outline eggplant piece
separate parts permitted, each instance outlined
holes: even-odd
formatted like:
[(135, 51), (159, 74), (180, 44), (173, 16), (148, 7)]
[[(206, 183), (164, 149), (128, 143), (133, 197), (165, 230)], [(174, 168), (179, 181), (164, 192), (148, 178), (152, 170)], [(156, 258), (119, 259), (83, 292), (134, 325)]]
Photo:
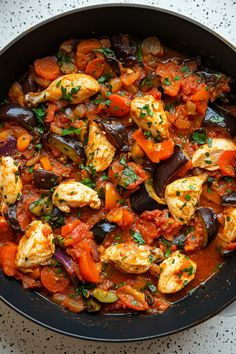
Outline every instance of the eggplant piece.
[(18, 232), (21, 231), (21, 228), (17, 218), (17, 214), (16, 213), (17, 209), (17, 205), (15, 204), (10, 206), (9, 206), (6, 213), (4, 215), (10, 225), (12, 229)]
[(183, 249), (185, 241), (186, 241), (187, 236), (188, 232), (187, 231), (188, 227), (186, 225), (181, 232), (173, 239), (172, 244), (172, 245), (176, 245), (178, 248)]
[(22, 88), (23, 93), (26, 94), (30, 92), (36, 92), (37, 90), (37, 85), (35, 81), (31, 78), (29, 74), (25, 74), (19, 82)]
[(198, 75), (203, 79), (208, 86), (213, 87), (220, 84), (221, 83), (231, 83), (233, 79), (220, 72), (212, 70), (213, 69), (208, 68), (204, 67), (206, 68), (203, 68), (196, 73)]
[(236, 192), (234, 192), (224, 195), (221, 199), (223, 207), (224, 206), (236, 206)]
[(117, 34), (119, 35), (114, 35), (111, 39), (112, 47), (115, 53), (117, 58), (122, 62), (128, 65), (132, 64), (137, 63), (138, 60), (137, 55), (137, 45), (136, 43), (129, 35), (125, 34)]
[(207, 108), (206, 114), (202, 122), (202, 125), (212, 127), (217, 127), (223, 129), (230, 134), (231, 137), (235, 137), (236, 133), (236, 115), (235, 115), (227, 109), (219, 106), (217, 105), (212, 105)]
[(61, 211), (57, 208), (54, 208), (50, 214), (49, 218), (47, 218), (47, 222), (54, 228), (58, 228), (63, 226), (65, 224), (65, 220), (64, 216)]
[(58, 184), (58, 176), (53, 173), (52, 172), (41, 169), (37, 170), (34, 170), (33, 173), (33, 180), (37, 188), (48, 189), (49, 189), (53, 187)]
[(89, 298), (89, 299), (85, 301), (85, 307), (87, 312), (96, 312), (100, 310), (102, 306), (101, 303), (97, 302), (95, 299), (91, 298)]
[(213, 210), (214, 209), (201, 207), (197, 209), (197, 211), (203, 223), (205, 231), (205, 241), (203, 246), (205, 247), (214, 239), (218, 232), (219, 228), (219, 223), (216, 215)]
[(115, 223), (111, 223), (106, 219), (102, 219), (104, 220), (101, 220), (92, 227), (91, 231), (92, 231), (94, 236), (94, 240), (99, 244), (101, 244), (107, 235), (108, 234), (116, 228), (116, 224)]
[(165, 201), (157, 196), (154, 190), (153, 185), (151, 180), (149, 180), (142, 184), (140, 188), (131, 195), (130, 200), (131, 206), (134, 211), (138, 213), (141, 213), (145, 211), (151, 211), (157, 209), (163, 209), (167, 206), (166, 205)]
[(13, 103), (7, 103), (9, 104), (4, 104), (0, 106), (0, 121), (3, 121), (14, 122), (22, 124), (26, 129), (30, 130), (34, 128), (37, 124), (36, 119), (32, 111), (28, 108), (22, 107), (17, 104)]
[(159, 197), (162, 197), (164, 193), (166, 185), (167, 185), (178, 171), (189, 161), (188, 157), (178, 145), (175, 145), (174, 149), (174, 153), (171, 157), (167, 159), (162, 161), (156, 165), (153, 176), (153, 185), (156, 192)]
[(61, 152), (75, 162), (79, 162), (85, 158), (85, 154), (84, 152), (83, 145), (78, 141), (72, 138), (66, 136), (66, 137), (55, 134), (50, 134), (48, 140), (48, 141), (54, 146)]
[(16, 149), (16, 141), (15, 137), (11, 136), (9, 136), (7, 140), (0, 146), (0, 155), (3, 156), (12, 156), (14, 153)]
[(127, 152), (128, 150), (128, 138), (126, 130), (126, 127), (122, 124), (120, 120), (115, 118), (111, 118), (109, 119), (103, 119), (98, 121), (98, 123), (101, 128), (105, 130), (107, 139), (109, 140), (111, 144), (121, 151), (123, 152)]

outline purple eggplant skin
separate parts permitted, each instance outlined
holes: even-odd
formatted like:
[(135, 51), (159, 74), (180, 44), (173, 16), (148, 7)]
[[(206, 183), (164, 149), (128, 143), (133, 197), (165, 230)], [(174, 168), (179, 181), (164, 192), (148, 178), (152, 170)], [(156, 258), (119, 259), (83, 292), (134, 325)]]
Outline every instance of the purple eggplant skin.
[(236, 206), (236, 192), (231, 192), (233, 193), (229, 193), (223, 196), (222, 196), (221, 200), (221, 204), (224, 206)]
[(72, 282), (75, 287), (78, 287), (79, 283), (74, 267), (74, 264), (72, 258), (71, 258), (67, 255), (59, 248), (57, 248), (54, 254), (54, 257), (58, 262), (62, 264), (69, 276)]
[(205, 228), (206, 234), (206, 241), (204, 246), (206, 247), (216, 236), (218, 232), (219, 228), (219, 223), (217, 217), (218, 216), (214, 213), (213, 209), (209, 208), (199, 207), (197, 210), (203, 222)]
[(93, 232), (94, 240), (95, 240), (97, 244), (101, 244), (105, 238), (107, 234), (108, 234), (115, 229), (117, 225), (115, 223), (111, 223), (106, 219), (102, 219), (92, 227), (91, 231)]
[(22, 88), (23, 93), (26, 94), (30, 92), (36, 92), (37, 90), (37, 85), (35, 81), (31, 78), (30, 77), (27, 73), (26, 75), (24, 75), (22, 79), (19, 81), (21, 82), (19, 82)]
[(149, 182), (150, 181), (146, 181), (146, 182), (142, 184), (140, 188), (132, 194), (130, 198), (130, 202), (132, 209), (136, 212), (140, 214), (145, 211), (150, 211), (158, 209), (161, 210), (165, 208), (166, 206), (165, 202), (156, 196), (152, 186), (148, 184)]
[(221, 107), (217, 105), (212, 105), (207, 108), (206, 114), (202, 122), (202, 126), (216, 127), (220, 128), (228, 132), (231, 137), (235, 137), (236, 135), (236, 116), (227, 109), (223, 107)]
[(33, 112), (28, 108), (22, 107), (17, 104), (13, 103), (8, 103), (0, 106), (0, 121), (13, 122), (19, 123), (24, 126), (27, 130), (32, 130), (37, 124), (36, 119)]
[(129, 35), (125, 34), (117, 34), (119, 35), (115, 35), (111, 38), (112, 48), (115, 53), (117, 58), (122, 62), (127, 65), (131, 65), (135, 63), (137, 63), (137, 45), (136, 43)]
[(5, 156), (12, 156), (14, 153), (16, 149), (16, 141), (15, 137), (11, 136), (9, 136), (7, 140), (0, 146), (0, 155)]
[(39, 169), (33, 171), (33, 180), (37, 188), (45, 189), (49, 189), (53, 187), (58, 184), (59, 177), (53, 173), (52, 172), (41, 169)]
[(110, 143), (114, 146), (119, 150), (123, 152), (127, 152), (128, 150), (128, 136), (126, 130), (126, 128), (119, 119), (114, 118), (110, 118), (108, 119), (103, 119), (98, 121), (99, 126), (106, 132), (106, 136)]
[(173, 155), (167, 159), (162, 161), (156, 165), (153, 175), (153, 186), (155, 191), (159, 197), (162, 197), (164, 193), (166, 185), (167, 185), (178, 171), (189, 161), (188, 157), (178, 145), (175, 145)]
[(7, 210), (5, 214), (4, 215), (7, 221), (13, 230), (17, 231), (17, 232), (21, 231), (21, 228), (18, 221), (16, 212), (17, 206), (15, 203), (14, 205), (10, 205)]
[(71, 160), (75, 162), (79, 162), (85, 158), (85, 154), (83, 146), (81, 142), (68, 136), (62, 136), (55, 134), (50, 134), (47, 140), (61, 152), (65, 155), (68, 156)]

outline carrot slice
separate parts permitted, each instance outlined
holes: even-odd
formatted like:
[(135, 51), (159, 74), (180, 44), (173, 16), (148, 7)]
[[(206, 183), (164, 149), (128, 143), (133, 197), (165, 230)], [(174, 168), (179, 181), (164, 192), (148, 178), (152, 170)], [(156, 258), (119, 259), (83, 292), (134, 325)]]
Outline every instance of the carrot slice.
[(16, 269), (15, 264), (15, 259), (17, 250), (17, 246), (15, 243), (11, 242), (6, 242), (1, 248), (1, 265), (4, 273), (8, 276), (14, 276), (15, 274)]
[(35, 74), (47, 80), (53, 80), (57, 78), (59, 74), (60, 70), (59, 66), (55, 57), (51, 56), (50, 56), (35, 60), (34, 65)]
[(129, 113), (130, 108), (129, 104), (130, 105), (129, 99), (125, 97), (123, 97), (117, 94), (113, 94), (109, 96), (110, 103), (109, 110), (110, 114), (114, 116), (119, 117), (123, 116)]
[(105, 62), (104, 59), (100, 58), (96, 58), (88, 63), (85, 70), (86, 74), (90, 75), (97, 79), (103, 74), (105, 66)]
[(236, 150), (231, 150), (233, 151), (228, 150), (230, 151), (225, 151), (220, 157), (218, 161), (219, 166), (223, 176), (228, 176), (235, 177), (236, 158)]
[(77, 48), (77, 52), (76, 54), (80, 53), (87, 54), (88, 54), (96, 49), (99, 49), (101, 47), (100, 42), (96, 39), (85, 39), (78, 43)]
[(25, 135), (21, 135), (17, 140), (17, 149), (19, 152), (23, 152), (29, 147), (31, 140), (31, 135), (27, 134), (23, 134)]
[(63, 273), (59, 267), (51, 267), (47, 266), (42, 269), (40, 278), (43, 285), (47, 290), (53, 293), (61, 292), (65, 292), (69, 285), (70, 285), (70, 281), (69, 279), (64, 272)]
[(43, 156), (40, 160), (41, 165), (42, 164), (44, 170), (51, 171), (53, 170), (51, 169), (53, 169), (50, 161), (48, 157), (46, 155), (44, 158)]

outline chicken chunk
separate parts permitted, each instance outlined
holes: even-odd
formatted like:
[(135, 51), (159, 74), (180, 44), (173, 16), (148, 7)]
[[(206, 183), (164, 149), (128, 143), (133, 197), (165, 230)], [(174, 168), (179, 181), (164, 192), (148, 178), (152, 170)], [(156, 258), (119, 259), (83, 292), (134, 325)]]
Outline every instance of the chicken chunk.
[(90, 123), (88, 143), (86, 148), (87, 166), (92, 165), (97, 172), (101, 172), (108, 168), (112, 161), (115, 154), (115, 148), (107, 139), (105, 135), (95, 122)]
[(122, 272), (134, 274), (139, 274), (147, 272), (151, 266), (153, 261), (161, 260), (163, 257), (162, 251), (158, 248), (152, 249), (148, 246), (144, 245), (140, 245), (140, 246), (132, 244), (117, 244), (109, 247), (104, 252), (101, 257), (102, 262), (111, 263)]
[(210, 144), (205, 144), (201, 146), (198, 150), (196, 150), (192, 157), (192, 161), (193, 167), (198, 167), (206, 169), (212, 171), (219, 169), (218, 162), (219, 159), (223, 152), (229, 150), (236, 150), (236, 144), (232, 141), (227, 139), (217, 138), (213, 138)]
[(85, 206), (89, 206), (94, 209), (99, 209), (101, 205), (101, 201), (98, 196), (97, 192), (90, 188), (79, 182), (73, 181), (67, 181), (58, 185), (55, 189), (52, 199), (53, 204), (59, 208), (63, 212), (69, 213), (71, 207), (76, 208)]
[(49, 101), (64, 100), (71, 104), (78, 104), (84, 101), (91, 96), (95, 94), (99, 91), (99, 85), (96, 79), (88, 75), (84, 74), (72, 73), (60, 77), (52, 82), (44, 91), (36, 93), (31, 92), (25, 95), (25, 100), (29, 106), (36, 106), (42, 102)]
[(218, 243), (220, 247), (224, 249), (227, 248), (227, 245), (232, 242), (236, 242), (236, 208), (231, 207), (227, 207), (226, 209), (225, 207), (224, 214), (223, 212), (225, 222), (224, 227), (221, 233), (219, 234), (218, 239)]
[(27, 228), (24, 235), (21, 239), (18, 248), (16, 256), (16, 266), (23, 269), (33, 267), (39, 265), (47, 264), (47, 262), (53, 255), (55, 251), (55, 247), (53, 243), (53, 238), (54, 238), (51, 227), (47, 223), (45, 224), (38, 220), (33, 221)]
[(202, 190), (202, 186), (204, 182), (208, 179), (206, 174), (202, 174), (197, 176), (189, 177), (176, 180), (170, 184), (166, 188), (165, 195), (165, 199), (171, 214), (179, 223), (183, 224), (187, 224), (191, 218), (194, 213), (200, 197)]
[(4, 210), (5, 205), (14, 204), (19, 197), (20, 197), (22, 188), (23, 188), (20, 176), (19, 175), (19, 166), (17, 162), (15, 162), (13, 158), (9, 156), (5, 156), (7, 157), (1, 157), (0, 160), (0, 211)]
[(161, 293), (168, 294), (175, 293), (179, 291), (191, 281), (195, 278), (196, 271), (197, 267), (196, 263), (191, 260), (183, 254), (178, 251), (170, 256), (161, 263), (160, 266), (161, 271), (158, 282), (158, 289)]
[(155, 99), (150, 95), (145, 95), (147, 96), (137, 97), (132, 100), (130, 108), (130, 116), (138, 126), (142, 129), (151, 133), (154, 138), (158, 138), (165, 139), (169, 137), (168, 124), (167, 116), (164, 111), (162, 102)]

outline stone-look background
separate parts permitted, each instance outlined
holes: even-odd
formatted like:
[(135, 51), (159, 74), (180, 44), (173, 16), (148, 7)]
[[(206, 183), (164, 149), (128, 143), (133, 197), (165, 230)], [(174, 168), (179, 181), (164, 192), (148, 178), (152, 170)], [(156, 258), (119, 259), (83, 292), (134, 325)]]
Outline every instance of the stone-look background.
[[(106, 353), (110, 354), (127, 353), (172, 354), (176, 353), (193, 354), (236, 354), (236, 334), (235, 330), (236, 318), (231, 316), (233, 307), (224, 311), (226, 317), (220, 314), (200, 325), (191, 329), (162, 339), (126, 344), (106, 344), (74, 339), (52, 332), (32, 323), (10, 309), (4, 304), (0, 302), (0, 353), (5, 354), (13, 353), (36, 354), (64, 354), (80, 353), (89, 354), (99, 354)], [(45, 19), (69, 10), (98, 3), (111, 3), (116, 1), (105, 0), (107, 1), (55, 0), (0, 0), (0, 48), (2, 48), (10, 41), (23, 31)], [(236, 1), (230, 0), (156, 0), (135, 1), (119, 1), (123, 3), (142, 3), (167, 9), (177, 12), (194, 19), (213, 29), (236, 46)]]

